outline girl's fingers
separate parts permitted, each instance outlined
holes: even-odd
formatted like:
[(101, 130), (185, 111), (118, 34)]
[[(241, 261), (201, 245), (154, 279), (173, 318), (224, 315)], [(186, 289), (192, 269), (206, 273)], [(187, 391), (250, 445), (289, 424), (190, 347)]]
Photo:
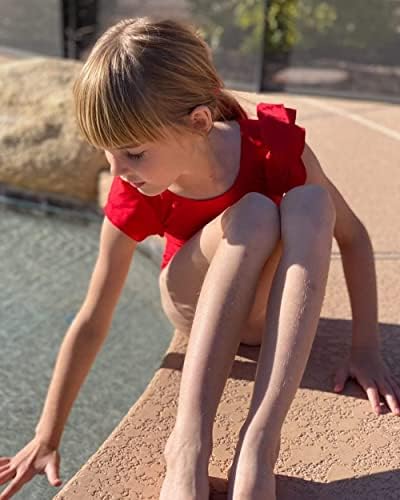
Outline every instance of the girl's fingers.
[[(15, 471), (11, 469), (10, 470), (1, 472), (0, 477), (0, 485), (1, 485), (7, 482), (15, 476)], [(0, 495), (0, 500), (1, 500), (1, 493)]]
[(57, 464), (54, 462), (52, 462), (46, 465), (45, 472), (46, 472), (49, 483), (54, 486), (59, 486), (63, 483), (59, 477)]
[(338, 392), (342, 391), (349, 375), (348, 374), (348, 370), (346, 366), (341, 366), (337, 371), (334, 378), (334, 392)]
[(400, 387), (396, 381), (395, 379), (389, 378), (389, 381), (391, 386), (394, 391), (395, 395), (396, 393), (397, 400), (400, 404)]
[(24, 483), (21, 481), (21, 477), (17, 476), (0, 494), (0, 500), (9, 500), (16, 492), (20, 490)]
[(4, 471), (8, 471), (10, 469), (10, 465), (8, 464), (0, 466), (0, 476)]
[(400, 407), (399, 400), (390, 380), (391, 379), (386, 379), (379, 387), (380, 391), (385, 398), (388, 406), (393, 414), (400, 415)]
[(371, 405), (374, 412), (379, 415), (381, 413), (380, 400), (378, 389), (373, 381), (371, 381), (364, 384), (361, 384), (366, 392)]

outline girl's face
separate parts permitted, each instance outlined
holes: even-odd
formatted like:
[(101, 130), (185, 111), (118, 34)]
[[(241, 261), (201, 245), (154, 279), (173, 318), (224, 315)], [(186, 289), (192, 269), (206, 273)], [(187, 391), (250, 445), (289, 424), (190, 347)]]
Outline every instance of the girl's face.
[[(216, 162), (213, 152), (215, 142), (211, 133), (208, 139), (198, 135), (185, 133), (178, 137), (172, 133), (167, 140), (145, 143), (138, 147), (133, 148), (127, 147), (121, 149), (105, 150), (105, 154), (110, 166), (110, 171), (113, 176), (119, 176), (136, 187), (142, 193), (149, 196), (156, 196), (169, 188), (176, 193), (192, 192), (194, 187), (200, 191), (202, 186), (208, 186), (213, 182), (213, 173), (216, 169)], [(210, 111), (206, 106), (199, 106), (191, 115), (192, 123), (204, 131), (211, 130), (213, 124)]]
[(149, 196), (154, 196), (160, 194), (174, 184), (183, 171), (188, 161), (188, 151), (177, 143), (171, 141), (167, 143), (163, 142), (154, 142), (142, 144), (141, 146), (134, 148), (127, 147), (122, 149), (105, 150), (105, 155), (110, 165), (110, 173), (114, 176), (119, 176), (136, 187), (142, 193)]

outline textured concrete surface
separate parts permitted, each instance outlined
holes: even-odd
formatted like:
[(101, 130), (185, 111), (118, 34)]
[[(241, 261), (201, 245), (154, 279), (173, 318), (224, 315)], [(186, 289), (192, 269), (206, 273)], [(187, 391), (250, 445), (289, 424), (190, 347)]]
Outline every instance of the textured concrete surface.
[[(359, 389), (350, 383), (343, 396), (331, 393), (330, 378), (332, 365), (338, 361), (343, 351), (343, 344), (348, 336), (349, 321), (322, 319), (307, 370), (283, 427), (281, 453), (276, 469), (278, 476), (278, 498), (284, 500), (316, 498), (355, 498), (359, 499), (398, 498), (399, 477), (394, 472), (398, 462), (400, 423), (398, 418), (388, 415), (377, 418), (371, 412)], [(157, 499), (165, 468), (162, 452), (165, 442), (174, 423), (180, 378), (187, 340), (176, 335), (159, 370), (144, 394), (105, 443), (56, 499), (102, 498), (107, 491), (107, 498), (140, 498)], [(223, 498), (226, 490), (226, 474), (232, 459), (237, 436), (250, 400), (258, 354), (258, 348), (240, 348), (220, 403), (214, 427), (214, 448), (209, 470), (213, 498)], [(395, 327), (388, 324), (386, 337), (389, 350), (396, 347)]]
[[(369, 402), (359, 385), (350, 380), (341, 395), (332, 392), (334, 369), (348, 352), (351, 335), (351, 311), (338, 247), (334, 241), (329, 278), (318, 331), (304, 377), (283, 426), (281, 450), (276, 467), (278, 500), (331, 499), (343, 498), (359, 500), (400, 499), (400, 419), (387, 411), (379, 417), (372, 413)], [(399, 236), (400, 222), (396, 210), (398, 204), (400, 136), (398, 129), (400, 107), (379, 103), (282, 95), (262, 95), (238, 93), (245, 107), (251, 112), (258, 101), (283, 102), (298, 109), (298, 121), (307, 128), (307, 140), (317, 153), (325, 171), (369, 230), (375, 251), (379, 300), (379, 315), (384, 355), (396, 378), (400, 381), (400, 315), (398, 306), (399, 286)], [(165, 464), (162, 453), (175, 419), (180, 380), (187, 340), (176, 333), (159, 370), (145, 392), (98, 451), (54, 499), (67, 500), (86, 498), (128, 499), (157, 499), (165, 471)], [(227, 472), (232, 460), (239, 430), (249, 406), (259, 349), (242, 346), (239, 350), (218, 409), (214, 427), (214, 447), (209, 469), (212, 492), (211, 498), (225, 498)]]

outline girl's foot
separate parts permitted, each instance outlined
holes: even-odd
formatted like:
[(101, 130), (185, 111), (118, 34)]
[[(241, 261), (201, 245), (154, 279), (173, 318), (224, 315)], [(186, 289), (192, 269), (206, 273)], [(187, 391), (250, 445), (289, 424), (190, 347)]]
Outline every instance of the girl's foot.
[(228, 497), (229, 500), (276, 500), (275, 477), (272, 469), (266, 464), (260, 464), (258, 459), (254, 459), (254, 457), (247, 457), (240, 460), (240, 467), (236, 473), (233, 491), (229, 490)]
[(201, 450), (194, 444), (189, 443), (179, 444), (175, 441), (172, 433), (166, 445), (164, 453), (167, 469), (166, 475), (161, 490), (159, 500), (208, 500), (210, 490), (208, 472), (208, 463), (210, 452)]
[(266, 456), (265, 461), (261, 458), (256, 446), (249, 445), (242, 447), (244, 435), (244, 429), (240, 436), (238, 445), (232, 465), (228, 472), (228, 493), (227, 500), (276, 500), (274, 467), (279, 455), (280, 447), (280, 439), (278, 439), (277, 445), (271, 457)]
[(165, 478), (163, 482), (159, 499), (162, 500), (208, 500), (210, 491), (208, 475), (208, 470), (202, 472), (199, 467), (184, 458), (181, 463), (177, 463), (173, 468), (167, 465), (167, 470)]

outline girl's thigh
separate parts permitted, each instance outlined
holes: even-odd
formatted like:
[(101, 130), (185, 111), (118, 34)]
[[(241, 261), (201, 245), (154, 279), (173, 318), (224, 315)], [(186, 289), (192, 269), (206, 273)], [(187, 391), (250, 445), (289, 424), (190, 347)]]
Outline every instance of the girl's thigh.
[[(223, 212), (187, 241), (161, 272), (159, 279), (161, 301), (165, 314), (174, 327), (185, 334), (189, 335), (202, 285), (211, 261), (222, 238), (222, 222)], [(255, 300), (247, 321), (243, 328), (242, 343), (253, 345), (261, 344), (261, 339), (270, 289), (275, 272), (279, 262), (282, 251), (282, 245), (279, 239), (272, 255), (268, 258), (261, 273), (257, 288)]]

